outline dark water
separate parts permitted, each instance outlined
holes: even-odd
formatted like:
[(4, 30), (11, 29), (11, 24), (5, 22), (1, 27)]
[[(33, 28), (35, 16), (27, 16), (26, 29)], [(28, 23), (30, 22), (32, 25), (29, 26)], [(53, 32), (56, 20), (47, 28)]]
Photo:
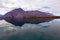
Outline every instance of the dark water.
[(0, 40), (60, 40), (60, 19), (58, 19), (48, 22), (42, 23), (35, 25), (37, 24), (25, 24), (21, 27), (12, 25), (13, 24), (8, 23), (5, 21), (4, 20), (0, 21)]

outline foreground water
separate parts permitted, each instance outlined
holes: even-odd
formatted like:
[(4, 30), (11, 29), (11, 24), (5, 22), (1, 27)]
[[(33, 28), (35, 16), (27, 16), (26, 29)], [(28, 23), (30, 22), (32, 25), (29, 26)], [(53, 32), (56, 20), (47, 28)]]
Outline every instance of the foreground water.
[(60, 19), (55, 19), (55, 20), (48, 22), (37, 24), (25, 24), (21, 27), (12, 25), (13, 24), (8, 23), (5, 21), (4, 20), (0, 21), (0, 40), (60, 40)]

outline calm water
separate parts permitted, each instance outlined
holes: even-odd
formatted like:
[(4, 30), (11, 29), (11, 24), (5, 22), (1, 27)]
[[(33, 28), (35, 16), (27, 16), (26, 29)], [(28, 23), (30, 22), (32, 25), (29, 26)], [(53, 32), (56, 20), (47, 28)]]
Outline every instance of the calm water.
[(13, 24), (8, 23), (5, 21), (4, 20), (0, 21), (0, 40), (60, 40), (60, 19), (56, 19), (54, 20), (49, 22), (41, 23), (37, 25), (38, 24), (25, 24), (21, 27), (12, 25)]

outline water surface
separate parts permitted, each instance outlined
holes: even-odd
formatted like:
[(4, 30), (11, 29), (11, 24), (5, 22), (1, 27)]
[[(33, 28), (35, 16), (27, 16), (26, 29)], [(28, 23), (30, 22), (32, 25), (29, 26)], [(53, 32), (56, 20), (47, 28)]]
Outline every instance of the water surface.
[(5, 21), (4, 20), (0, 21), (0, 39), (3, 40), (60, 40), (60, 19), (55, 19), (55, 20), (48, 22), (37, 24), (25, 24), (21, 27), (17, 26), (15, 26)]

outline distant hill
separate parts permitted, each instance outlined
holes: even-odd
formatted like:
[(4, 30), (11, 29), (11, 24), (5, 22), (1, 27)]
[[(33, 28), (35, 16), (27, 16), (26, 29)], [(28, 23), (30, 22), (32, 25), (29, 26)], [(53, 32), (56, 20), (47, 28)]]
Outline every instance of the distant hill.
[(4, 19), (1, 17), (4, 16), (0, 14), (0, 20)]

